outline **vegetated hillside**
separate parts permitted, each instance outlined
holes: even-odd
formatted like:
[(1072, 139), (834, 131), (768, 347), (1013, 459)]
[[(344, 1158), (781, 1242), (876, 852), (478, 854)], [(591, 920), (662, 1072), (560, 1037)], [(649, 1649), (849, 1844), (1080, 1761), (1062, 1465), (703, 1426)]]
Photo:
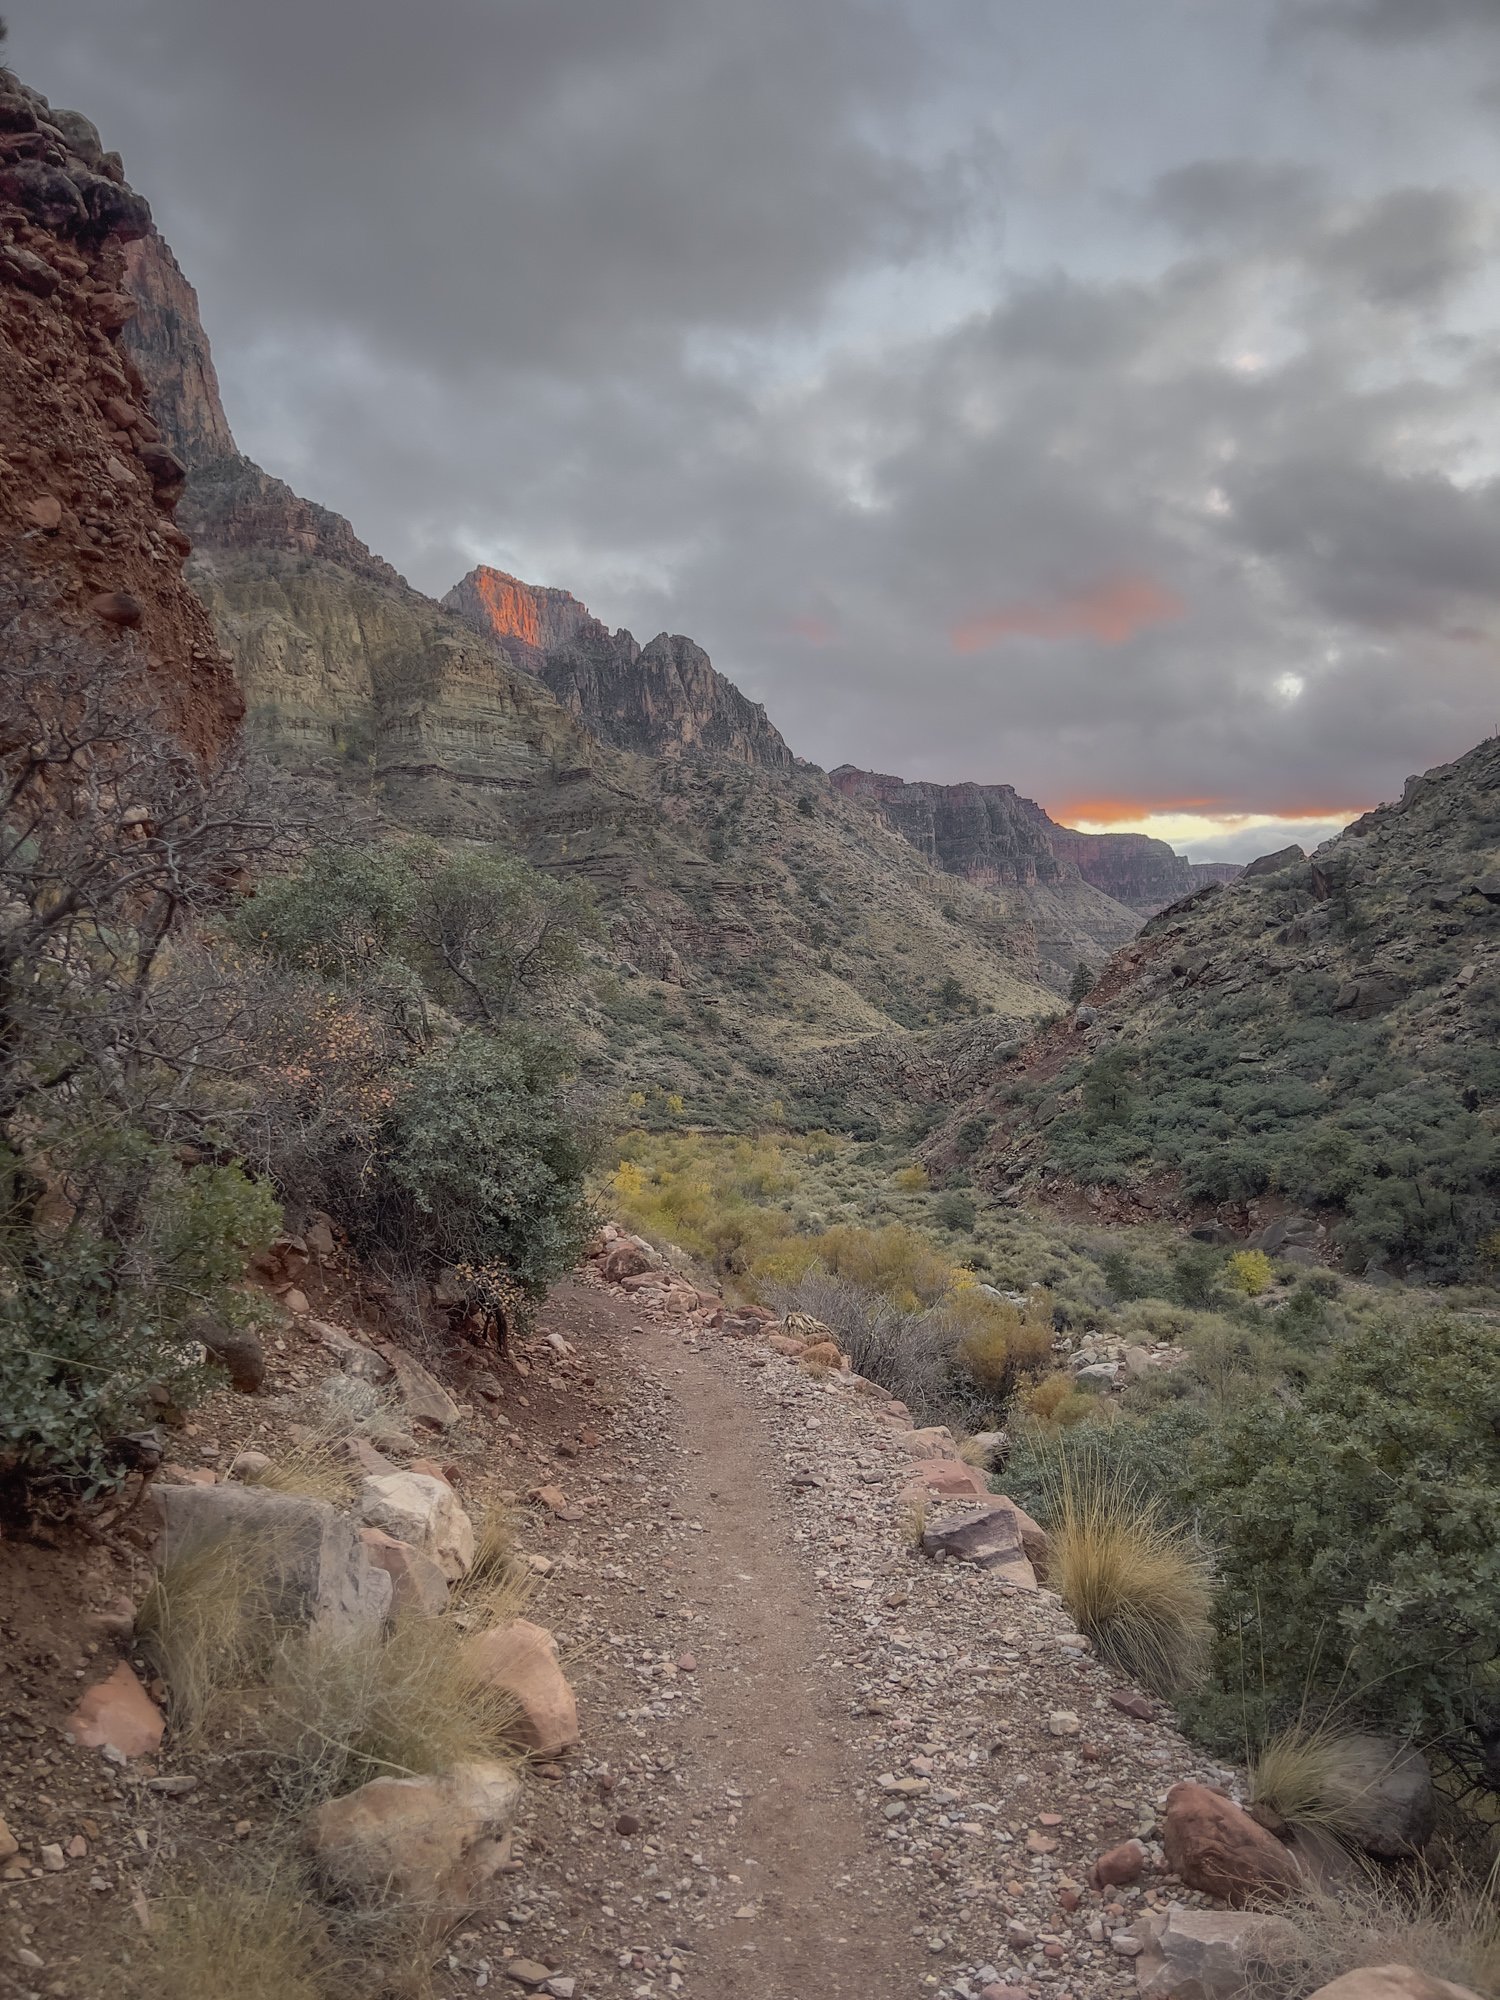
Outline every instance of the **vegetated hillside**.
[[(595, 1072), (649, 1098), (684, 1101), (681, 1114), (752, 1123), (787, 1092), (788, 1065), (802, 1047), (993, 1012), (1021, 1025), (1046, 1011), (1086, 944), (1020, 895), (998, 898), (946, 879), (813, 774), (725, 758), (637, 756), (602, 742), (541, 683), (466, 622), (410, 587), (338, 518), (232, 451), (192, 293), (158, 236), (137, 246), (130, 283), (142, 303), (139, 363), (151, 378), (158, 421), (192, 465), (182, 516), (196, 543), (190, 572), (238, 662), (254, 737), (284, 764), (320, 783), (355, 790), (390, 823), (447, 838), (500, 842), (553, 873), (589, 883), (607, 918), (607, 949), (581, 1005)], [(838, 1103), (790, 1102), (787, 1116), (836, 1116)]]
[[(1088, 834), (1058, 825), (1037, 803), (1020, 795), (1012, 785), (913, 781), (844, 764), (830, 774), (831, 783), (845, 795), (865, 801), (903, 837), (943, 870), (981, 884), (1050, 885), (1058, 895), (1072, 895), (1086, 911), (1102, 942), (1111, 942), (1111, 919), (1104, 903), (1090, 905), (1080, 883), (1102, 898), (1142, 915), (1151, 915), (1198, 888), (1235, 879), (1238, 865), (1190, 862), (1163, 841), (1135, 833)], [(1115, 915), (1113, 942), (1129, 934)]]
[(1311, 1255), (1337, 1248), (1353, 1268), (1446, 1278), (1495, 1264), (1500, 1244), (1500, 747), (1493, 737), (1457, 761), (1409, 781), (1401, 801), (1368, 814), (1307, 860), (1296, 847), (1263, 859), (1228, 889), (1208, 888), (1158, 916), (1113, 964), (1072, 1022), (1046, 1032), (962, 1104), (929, 1149), (935, 1165), (965, 1160), (986, 1185), (1024, 1183), (1061, 1198), (1081, 1188), (1103, 1212), (1213, 1218), (1237, 1233), (1270, 1228)]

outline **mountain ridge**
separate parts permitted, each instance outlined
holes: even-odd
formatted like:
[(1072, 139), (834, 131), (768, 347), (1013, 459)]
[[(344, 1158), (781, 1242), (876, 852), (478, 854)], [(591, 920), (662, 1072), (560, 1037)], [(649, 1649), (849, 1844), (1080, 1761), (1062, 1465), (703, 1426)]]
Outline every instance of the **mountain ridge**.
[(1191, 863), (1163, 841), (1138, 833), (1086, 833), (1060, 825), (1038, 804), (1004, 783), (914, 781), (845, 764), (830, 772), (830, 782), (846, 796), (864, 801), (938, 868), (980, 884), (1066, 882), (1075, 876), (1128, 908), (1147, 917), (1207, 883), (1232, 881), (1240, 872), (1237, 864)]

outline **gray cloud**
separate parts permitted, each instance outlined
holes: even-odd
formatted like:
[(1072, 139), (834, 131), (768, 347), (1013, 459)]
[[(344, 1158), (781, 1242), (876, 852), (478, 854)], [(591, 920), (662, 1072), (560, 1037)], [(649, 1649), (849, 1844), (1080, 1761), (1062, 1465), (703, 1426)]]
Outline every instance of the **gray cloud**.
[(1466, 9), (1423, 0), (1456, 31), (1420, 54), (1454, 89), (1412, 91), (1392, 0), (1322, 12), (1362, 38), (1361, 54), (1275, 33), (1281, 0), (1184, 13), (1182, 1), (1026, 0), (998, 11), (962, 0), (439, 0), (429, 6), (269, 0), (252, 9), (174, 0), (10, 0), (20, 68), (105, 124), (198, 285), (241, 442), (436, 592), (479, 557), (577, 591), (609, 622), (692, 632), (806, 755), (935, 777), (1007, 779), (1061, 813), (1109, 800), (1285, 814), (1355, 812), (1490, 728), (1500, 623), (1496, 304), (1490, 275), (1500, 158), (1467, 88)]

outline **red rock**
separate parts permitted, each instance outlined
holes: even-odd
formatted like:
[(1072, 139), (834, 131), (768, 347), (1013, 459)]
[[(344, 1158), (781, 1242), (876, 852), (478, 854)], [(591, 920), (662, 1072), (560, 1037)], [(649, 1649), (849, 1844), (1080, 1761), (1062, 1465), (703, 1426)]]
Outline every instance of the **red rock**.
[(1345, 1974), (1320, 1988), (1311, 1996), (1311, 2000), (1479, 2000), (1472, 1989), (1449, 1982), (1403, 1964), (1390, 1964), (1376, 1967), (1364, 1967)]
[(1146, 1867), (1146, 1851), (1139, 1841), (1131, 1839), (1108, 1850), (1099, 1856), (1091, 1873), (1091, 1886), (1098, 1889), (1131, 1884), (1138, 1880)]
[(1199, 1784), (1181, 1783), (1170, 1789), (1163, 1821), (1162, 1838), (1169, 1868), (1189, 1887), (1239, 1908), (1254, 1899), (1278, 1899), (1297, 1892), (1303, 1881), (1294, 1859), (1283, 1845), (1236, 1804), (1219, 1793)]
[(123, 629), (132, 629), (140, 626), (144, 616), (144, 609), (139, 600), (127, 591), (101, 592), (90, 599), (88, 607), (93, 615), (105, 623)]
[(559, 1666), (553, 1634), (522, 1618), (508, 1625), (476, 1636), (466, 1648), (466, 1657), (485, 1684), (501, 1689), (515, 1700), (519, 1713), (514, 1739), (537, 1756), (550, 1759), (580, 1740), (575, 1696)]
[(44, 494), (27, 503), (26, 514), (32, 525), (43, 532), (50, 534), (58, 531), (62, 521), (62, 504), (54, 495)]
[(940, 1497), (971, 1498), (988, 1498), (988, 1488), (983, 1476), (973, 1468), (957, 1460), (935, 1459), (916, 1464), (912, 1469), (912, 1481), (914, 1485)]
[(1145, 1720), (1153, 1720), (1155, 1713), (1154, 1705), (1145, 1696), (1132, 1692), (1112, 1692), (1109, 1698), (1113, 1706), (1121, 1712), (1136, 1719)]
[(686, 1673), (694, 1673), (697, 1669), (697, 1661), (693, 1654), (685, 1652), (678, 1657), (676, 1664), (679, 1672)]
[(122, 1662), (107, 1679), (88, 1689), (67, 1722), (67, 1730), (77, 1744), (92, 1748), (110, 1747), (128, 1759), (153, 1754), (160, 1746), (166, 1726), (162, 1715), (128, 1665)]

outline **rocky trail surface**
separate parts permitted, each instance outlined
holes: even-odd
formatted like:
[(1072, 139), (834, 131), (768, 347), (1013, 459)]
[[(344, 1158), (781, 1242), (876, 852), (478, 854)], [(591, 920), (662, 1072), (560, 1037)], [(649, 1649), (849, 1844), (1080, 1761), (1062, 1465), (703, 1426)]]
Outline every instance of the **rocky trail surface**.
[[(1158, 1834), (1167, 1788), (1186, 1777), (1215, 1779), (1150, 1701), (1103, 1668), (1017, 1551), (997, 1569), (934, 1559), (912, 1545), (914, 1482), (927, 1493), (937, 1527), (981, 1508), (979, 1480), (943, 1433), (921, 1432), (880, 1392), (846, 1373), (809, 1371), (775, 1327), (650, 1269), (607, 1283), (607, 1257), (554, 1292), (535, 1336), (507, 1361), (461, 1346), (446, 1362), (451, 1397), (397, 1351), (411, 1433), (383, 1418), (351, 1445), (363, 1471), (431, 1469), (472, 1508), (506, 1497), (538, 1589), (528, 1614), (555, 1633), (578, 1703), (582, 1742), (532, 1765), (508, 1863), (432, 1969), (435, 1994), (540, 1990), (558, 2000), (697, 2000), (1016, 2000), (1125, 1994), (1137, 1986), (1136, 1927), (1146, 1909), (1204, 1903), (1167, 1873)], [(130, 1510), (112, 1526), (107, 1508), (76, 1543), (61, 1536), (0, 1547), (0, 1993), (82, 2000), (113, 1992), (182, 1867), (231, 1872), (287, 1835), (233, 1752), (174, 1743), (128, 1664), (162, 1697), (130, 1633), (149, 1572)], [(295, 1284), (274, 1284), (286, 1316), (255, 1394), (216, 1393), (182, 1428), (162, 1480), (219, 1481), (246, 1450), (283, 1454), (342, 1352), (371, 1360), (380, 1313), (352, 1281), (313, 1259)], [(134, 1688), (155, 1733), (123, 1759), (74, 1741), (67, 1721), (81, 1693), (112, 1674)], [(1095, 1861), (1113, 1850), (1113, 1887), (1090, 1887)]]
[[(1147, 1875), (1165, 1790), (1201, 1763), (1145, 1699), (1095, 1662), (1055, 1598), (913, 1550), (902, 1527), (914, 1456), (910, 1428), (832, 1376), (818, 1381), (765, 1342), (656, 1310), (591, 1281), (556, 1295), (547, 1323), (613, 1378), (611, 1435), (561, 1480), (575, 1522), (553, 1516), (544, 1538), (562, 1588), (547, 1605), (578, 1685), (585, 1737), (530, 1818), (507, 1924), (514, 1948), (589, 1993), (710, 1995), (762, 2000), (1031, 1992), (1094, 1995), (1134, 1990), (1132, 1922), (1169, 1891), (1136, 1884), (1101, 1893), (1087, 1886), (1097, 1856), (1135, 1837), (1145, 1842)], [(452, 1969), (482, 1979), (506, 1963), (492, 1935), (473, 1933), (454, 1947)]]

